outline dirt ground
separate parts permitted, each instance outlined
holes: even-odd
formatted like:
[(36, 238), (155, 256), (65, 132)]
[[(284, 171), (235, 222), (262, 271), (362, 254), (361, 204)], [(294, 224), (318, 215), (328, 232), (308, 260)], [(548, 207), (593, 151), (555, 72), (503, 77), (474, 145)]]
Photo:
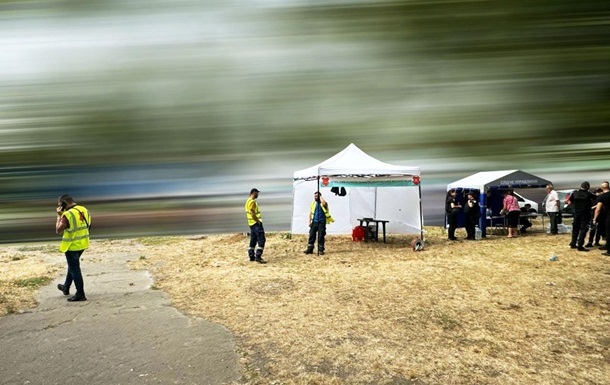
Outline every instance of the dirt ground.
[[(233, 234), (192, 237), (159, 237), (94, 242), (91, 248), (131, 251), (130, 269), (150, 272), (154, 280), (149, 290), (167, 293), (174, 307), (192, 319), (204, 319), (225, 327), (234, 336), (241, 374), (230, 383), (268, 384), (607, 384), (610, 377), (610, 260), (597, 249), (584, 253), (568, 248), (569, 235), (550, 236), (540, 232), (513, 239), (497, 234), (478, 241), (447, 241), (441, 228), (428, 228), (424, 251), (414, 252), (410, 247), (412, 237), (390, 235), (387, 243), (352, 242), (349, 236), (328, 236), (326, 256), (304, 256), (305, 237), (279, 233), (269, 233), (265, 254), (268, 264), (261, 265), (247, 261), (247, 235)], [(8, 266), (34, 257), (13, 261), (13, 252), (3, 247), (3, 265)], [(55, 277), (62, 267), (55, 264), (43, 270)], [(97, 289), (93, 286), (87, 295), (94, 296)]]

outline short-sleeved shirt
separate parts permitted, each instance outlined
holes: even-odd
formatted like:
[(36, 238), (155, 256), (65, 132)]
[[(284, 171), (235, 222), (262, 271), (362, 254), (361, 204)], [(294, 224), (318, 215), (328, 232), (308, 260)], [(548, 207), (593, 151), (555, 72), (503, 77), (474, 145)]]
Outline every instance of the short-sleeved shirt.
[(597, 197), (597, 203), (602, 203), (603, 207), (602, 211), (603, 210), (604, 210), (606, 215), (606, 222), (610, 221), (610, 215), (607, 215), (609, 211), (610, 207), (610, 192), (607, 192)]
[(507, 195), (504, 199), (503, 201), (504, 207), (508, 212), (515, 211), (520, 211), (518, 200), (512, 195)]
[(452, 208), (452, 202), (455, 206), (456, 205), (458, 204), (455, 197), (451, 196), (448, 196), (446, 200), (446, 205), (445, 209), (448, 214), (455, 213), (456, 213), (460, 210), (457, 208)]
[(558, 212), (559, 210), (558, 202), (559, 200), (557, 191), (553, 190), (547, 195), (546, 201), (546, 205), (545, 206), (546, 212)]
[(582, 214), (589, 214), (594, 203), (597, 197), (593, 194), (587, 190), (578, 190), (571, 194), (569, 198), (569, 202), (574, 205), (574, 212)]

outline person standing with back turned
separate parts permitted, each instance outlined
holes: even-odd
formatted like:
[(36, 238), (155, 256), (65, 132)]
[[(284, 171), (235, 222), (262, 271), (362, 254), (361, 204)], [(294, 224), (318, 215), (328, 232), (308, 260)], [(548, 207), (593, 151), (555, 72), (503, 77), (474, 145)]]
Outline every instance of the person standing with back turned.
[(574, 206), (574, 213), (572, 235), (570, 246), (572, 248), (581, 251), (588, 252), (589, 250), (584, 247), (585, 240), (591, 219), (591, 208), (597, 197), (589, 191), (590, 187), (590, 183), (585, 181), (581, 185), (580, 190), (573, 192), (569, 198), (569, 203)]
[(57, 235), (62, 233), (62, 240), (60, 244), (60, 251), (64, 252), (66, 257), (68, 267), (66, 277), (64, 284), (58, 284), (57, 287), (65, 295), (69, 295), (71, 284), (74, 283), (76, 288), (76, 292), (74, 296), (67, 299), (70, 302), (83, 301), (87, 300), (84, 289), (84, 283), (80, 266), (80, 258), (82, 254), (90, 245), (89, 231), (91, 224), (91, 217), (89, 211), (83, 206), (77, 204), (70, 195), (64, 194), (58, 200), (56, 230)]
[(508, 232), (508, 238), (514, 238), (518, 236), (518, 228), (520, 214), (521, 212), (518, 203), (518, 201), (514, 195), (512, 190), (504, 190), (503, 208), (500, 212), (506, 216)]
[[(255, 188), (250, 190), (250, 195), (245, 204), (245, 209), (250, 230), (250, 241), (248, 251), (249, 260), (252, 262), (257, 262), (263, 264), (267, 262), (261, 258), (263, 253), (266, 240), (260, 210), (256, 201), (257, 198), (260, 191)], [(256, 251), (255, 246), (257, 246)]]

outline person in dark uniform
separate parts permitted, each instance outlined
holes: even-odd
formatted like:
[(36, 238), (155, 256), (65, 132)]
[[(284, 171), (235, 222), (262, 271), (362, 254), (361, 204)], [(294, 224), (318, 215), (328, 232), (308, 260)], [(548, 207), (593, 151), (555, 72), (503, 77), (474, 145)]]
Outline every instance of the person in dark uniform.
[(603, 208), (606, 212), (606, 220), (605, 224), (606, 236), (606, 241), (605, 246), (600, 247), (600, 249), (607, 251), (601, 255), (610, 256), (610, 248), (609, 244), (610, 234), (610, 215), (607, 214), (610, 209), (610, 185), (608, 181), (604, 181), (601, 186), (603, 193), (597, 197), (596, 206), (593, 221), (595, 224), (599, 219)]
[(572, 236), (570, 247), (578, 249), (580, 251), (590, 251), (584, 247), (585, 239), (591, 219), (591, 208), (596, 199), (595, 195), (589, 191), (590, 187), (590, 183), (585, 181), (581, 184), (581, 188), (570, 195), (569, 204), (573, 205), (574, 209)]
[(457, 193), (455, 189), (450, 189), (447, 195), (445, 208), (447, 216), (447, 222), (449, 226), (448, 231), (448, 239), (454, 241), (458, 239), (455, 236), (455, 231), (457, 227), (458, 217), (459, 212), (462, 207), (457, 201), (456, 198)]
[[(597, 246), (601, 246), (600, 241), (602, 237), (605, 238), (605, 232), (606, 212), (603, 206), (600, 214), (595, 222), (592, 222), (592, 225), (589, 236), (589, 240), (585, 247), (590, 248)], [(598, 197), (604, 192), (599, 188), (594, 191), (594, 194)], [(592, 219), (594, 216), (596, 205), (596, 201), (592, 209)]]
[(476, 225), (478, 224), (480, 216), (480, 206), (478, 202), (475, 197), (475, 192), (468, 192), (467, 196), (468, 200), (464, 208), (464, 211), (466, 215), (466, 229), (467, 235), (466, 239), (471, 240), (475, 240)]

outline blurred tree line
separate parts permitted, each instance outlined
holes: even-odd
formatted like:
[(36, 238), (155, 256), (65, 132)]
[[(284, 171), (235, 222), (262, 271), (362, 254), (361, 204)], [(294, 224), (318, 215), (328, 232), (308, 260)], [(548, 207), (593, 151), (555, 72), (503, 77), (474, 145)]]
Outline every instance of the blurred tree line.
[[(82, 3), (75, 11), (68, 11), (70, 2), (0, 1), (0, 22), (10, 22), (0, 37), (6, 55), (0, 62), (2, 89), (0, 113), (0, 166), (55, 164), (94, 164), (156, 162), (180, 160), (246, 160), (282, 152), (297, 156), (316, 150), (334, 152), (353, 142), (370, 150), (408, 152), (422, 157), (467, 156), (484, 160), (504, 153), (543, 162), (562, 156), (562, 160), (606, 160), (610, 154), (607, 135), (610, 110), (610, 33), (610, 3), (603, 1), (540, 0), (541, 1), (403, 1), (305, 2), (263, 7), (229, 2), (157, 2), (154, 7), (137, 7), (145, 2)], [(59, 45), (66, 36), (79, 44)], [(49, 43), (41, 52), (39, 42), (47, 39)], [(26, 33), (21, 44), (14, 33)]]

